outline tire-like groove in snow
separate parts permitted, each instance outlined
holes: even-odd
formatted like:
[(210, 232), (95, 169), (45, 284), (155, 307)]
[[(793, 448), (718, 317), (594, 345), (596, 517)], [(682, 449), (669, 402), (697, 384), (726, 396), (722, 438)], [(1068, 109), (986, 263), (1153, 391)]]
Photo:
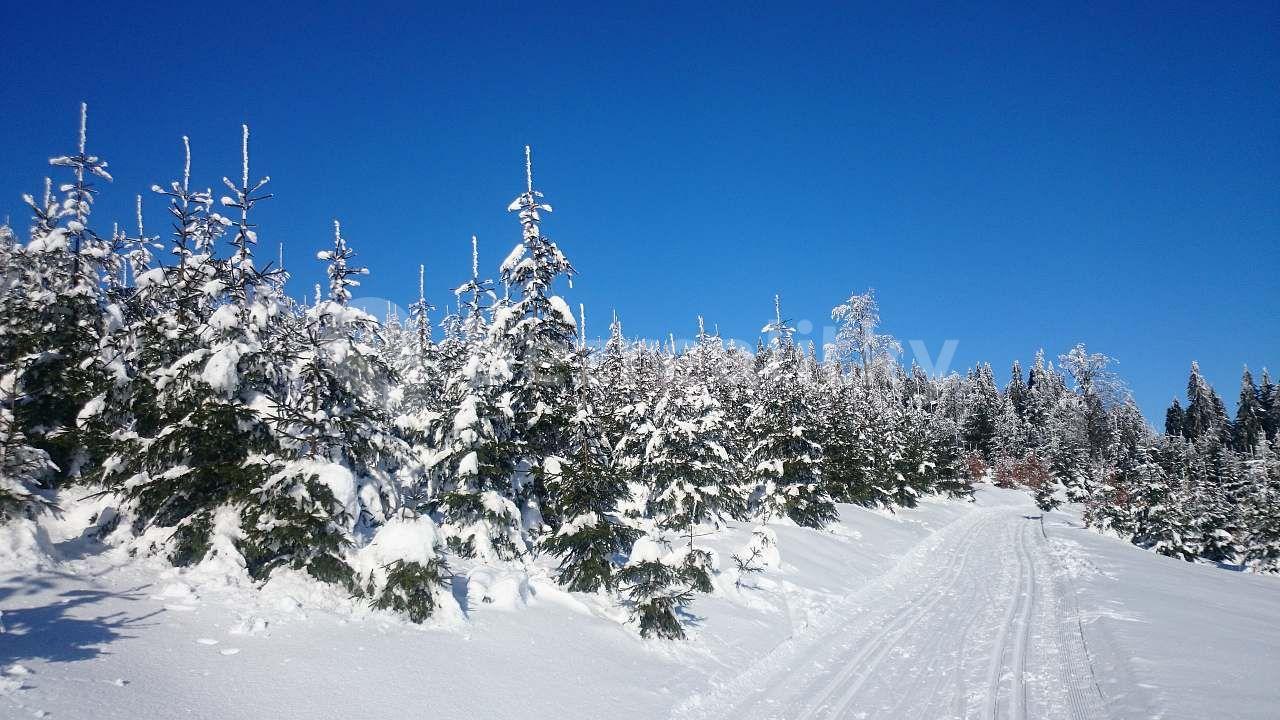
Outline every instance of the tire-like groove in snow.
[[(1066, 693), (1069, 715), (1072, 720), (1104, 720), (1109, 717), (1104, 696), (1098, 684), (1085, 639), (1083, 627), (1074, 589), (1065, 574), (1059, 570), (1053, 574), (1052, 581), (1054, 592), (1050, 595), (1056, 620), (1058, 640), (1064, 661), (1060, 664), (1060, 678)], [(1053, 563), (1055, 555), (1050, 551), (1048, 537), (1046, 532), (1040, 542), (1044, 547), (1046, 557)]]
[(1026, 592), (1023, 569), (1025, 563), (1018, 545), (1019, 541), (1016, 536), (1013, 543), (1015, 547), (1017, 577), (1003, 621), (1000, 625), (988, 666), (987, 679), (987, 708), (986, 719), (993, 720), (999, 717), (1000, 688), (1008, 642), (1008, 637), (1017, 616), (1022, 594)]
[(1010, 716), (1016, 720), (1025, 720), (1027, 712), (1026, 656), (1031, 634), (1031, 624), (1035, 609), (1036, 583), (1034, 560), (1027, 547), (1027, 535), (1030, 529), (1029, 522), (1019, 527), (1017, 535), (1017, 545), (1021, 571), (1025, 571), (1024, 592), (1019, 595), (1017, 600), (1021, 607), (1018, 625), (1018, 635), (1014, 647), (1014, 658), (1011, 664), (1010, 704), (1011, 708)]

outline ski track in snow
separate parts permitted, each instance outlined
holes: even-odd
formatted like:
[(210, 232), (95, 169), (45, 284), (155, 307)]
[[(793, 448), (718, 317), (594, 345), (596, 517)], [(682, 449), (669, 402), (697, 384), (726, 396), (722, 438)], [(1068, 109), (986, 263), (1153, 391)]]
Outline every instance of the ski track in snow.
[(739, 676), (717, 683), (714, 689), (679, 706), (672, 716), (681, 720), (725, 718), (808, 720), (894, 718), (928, 720), (1063, 718), (1070, 720), (1101, 720), (1109, 715), (1092, 674), (1068, 578), (1057, 571), (1040, 523), (1024, 504), (975, 509), (916, 546), (888, 574), (843, 599), (822, 619), (788, 639)]

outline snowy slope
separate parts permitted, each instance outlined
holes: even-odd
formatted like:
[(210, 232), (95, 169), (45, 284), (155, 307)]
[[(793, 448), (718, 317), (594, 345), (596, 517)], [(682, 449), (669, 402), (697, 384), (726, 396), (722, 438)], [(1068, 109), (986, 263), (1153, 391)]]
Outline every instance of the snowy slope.
[(1050, 513), (1042, 529), (1025, 494), (983, 487), (975, 504), (936, 500), (895, 515), (842, 505), (842, 519), (829, 533), (777, 525), (782, 566), (737, 585), (728, 556), (746, 544), (751, 526), (738, 526), (711, 542), (723, 566), (716, 595), (697, 599), (689, 642), (642, 642), (606, 603), (561, 591), (537, 570), (527, 578), (499, 573), (456, 583), (461, 607), (424, 628), (360, 607), (303, 579), (283, 574), (259, 592), (218, 567), (177, 571), (78, 539), (88, 509), (47, 524), (60, 561), (40, 569), (14, 568), (0, 575), (0, 607), (7, 633), (0, 635), (0, 717), (84, 717), (90, 707), (95, 718), (394, 717), (880, 717), (1265, 718), (1280, 713), (1277, 666), (1280, 655), (1280, 581), (1172, 561), (1081, 529), (1071, 512)]

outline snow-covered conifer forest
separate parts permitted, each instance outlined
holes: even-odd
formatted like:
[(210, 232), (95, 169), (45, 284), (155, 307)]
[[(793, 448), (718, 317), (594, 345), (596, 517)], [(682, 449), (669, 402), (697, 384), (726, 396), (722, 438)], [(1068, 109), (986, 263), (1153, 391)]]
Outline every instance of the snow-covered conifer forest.
[[(206, 169), (183, 138), (173, 164), (139, 200), (136, 223), (98, 218), (93, 201), (115, 187), (81, 111), (78, 146), (50, 160), (51, 181), (24, 198), (31, 218), (0, 228), (0, 561), (11, 576), (0, 599), (0, 649), (32, 622), (13, 599), (34, 592), (38, 568), (130, 568), (142, 593), (184, 608), (183, 600), (233, 587), (250, 597), (284, 587), (291, 602), (341, 608), (376, 634), (420, 624), (435, 633), (498, 633), (469, 625), (471, 615), (551, 598), (614, 631), (609, 643), (630, 642), (639, 657), (728, 652), (699, 635), (728, 606), (761, 609), (780, 597), (793, 627), (821, 627), (822, 594), (796, 574), (896, 547), (927, 570), (928, 548), (908, 554), (916, 526), (945, 537), (945, 518), (976, 512), (974, 494), (1014, 504), (1028, 517), (1096, 532), (1069, 535), (1073, 547), (1114, 547), (1115, 539), (1222, 574), (1280, 574), (1280, 391), (1267, 371), (1243, 373), (1234, 418), (1192, 361), (1185, 400), (1174, 400), (1163, 428), (1150, 428), (1106, 357), (1081, 345), (1040, 351), (1001, 388), (989, 364), (939, 378), (901, 362), (897, 341), (882, 333), (876, 297), (868, 290), (832, 299), (836, 341), (826, 349), (798, 342), (782, 299), (761, 287), (760, 303), (773, 317), (754, 348), (726, 342), (699, 318), (691, 344), (628, 337), (624, 317), (613, 317), (602, 343), (587, 337), (570, 287), (573, 247), (554, 242), (553, 188), (540, 188), (530, 155), (492, 171), (512, 177), (510, 250), (495, 268), (477, 260), (456, 274), (456, 312), (433, 309), (422, 288), (406, 316), (375, 317), (349, 304), (363, 275), (360, 233), (335, 221), (331, 239), (316, 238), (315, 259), (327, 268), (327, 288), (296, 288), (274, 258), (273, 227), (259, 225), (254, 212), (278, 190), (252, 161), (250, 129), (242, 128), (242, 167)], [(679, 716), (708, 717), (730, 705), (770, 716), (742, 699), (770, 683), (770, 667), (733, 655), (750, 676), (667, 701)], [(839, 716), (868, 684), (850, 679), (799, 697), (795, 717)], [(1116, 669), (1088, 703), (1069, 693), (1042, 707), (1090, 718), (1089, 706), (1148, 708), (1128, 695)], [(1042, 717), (1006, 676), (994, 676), (972, 712)], [(14, 699), (30, 669), (2, 650)], [(424, 639), (420, 659), (404, 659), (404, 679), (427, 667), (432, 645)], [(142, 205), (166, 208), (169, 224), (143, 226)], [(238, 633), (265, 635), (267, 621), (249, 612)], [(1052, 610), (1065, 616), (1076, 597), (1068, 592)], [(753, 621), (762, 628), (785, 621), (767, 613)], [(885, 583), (911, 583), (910, 565)]]

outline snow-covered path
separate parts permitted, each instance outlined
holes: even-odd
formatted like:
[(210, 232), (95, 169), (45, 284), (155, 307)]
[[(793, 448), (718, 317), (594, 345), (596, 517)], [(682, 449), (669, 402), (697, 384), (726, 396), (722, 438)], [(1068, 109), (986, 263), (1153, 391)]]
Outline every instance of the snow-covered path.
[(677, 710), (677, 718), (784, 718), (802, 720), (825, 718), (1066, 718), (1088, 720), (1106, 717), (1103, 698), (1094, 678), (1075, 609), (1035, 509), (1020, 503), (978, 508), (938, 532), (908, 554), (889, 574), (844, 600), (831, 613), (760, 660), (749, 671)]

